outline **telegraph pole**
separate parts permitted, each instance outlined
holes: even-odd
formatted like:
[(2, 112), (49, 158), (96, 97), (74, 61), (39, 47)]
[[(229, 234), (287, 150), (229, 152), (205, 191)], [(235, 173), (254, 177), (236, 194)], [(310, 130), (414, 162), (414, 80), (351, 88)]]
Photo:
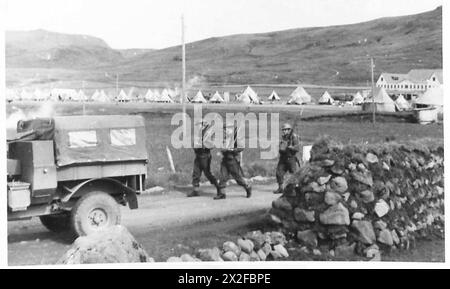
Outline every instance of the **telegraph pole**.
[(371, 58), (371, 72), (372, 90), (372, 104), (373, 122), (374, 126), (376, 122), (376, 115), (375, 98), (375, 94), (374, 77), (374, 61), (372, 56)]
[(185, 95), (186, 70), (185, 55), (185, 30), (184, 19), (184, 15), (182, 15), (181, 18), (181, 30), (182, 49), (182, 82), (181, 99), (183, 118), (183, 134), (185, 137), (186, 131), (186, 108), (184, 99)]

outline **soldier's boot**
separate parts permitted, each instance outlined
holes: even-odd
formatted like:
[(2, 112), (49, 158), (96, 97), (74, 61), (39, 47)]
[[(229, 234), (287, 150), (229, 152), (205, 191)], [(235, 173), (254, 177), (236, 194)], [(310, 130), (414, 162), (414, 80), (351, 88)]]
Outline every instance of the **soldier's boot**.
[(217, 187), (217, 194), (214, 198), (214, 200), (216, 200), (225, 199), (226, 197), (226, 195), (223, 188)]
[(279, 184), (278, 189), (273, 192), (275, 194), (282, 194), (284, 190), (283, 189), (281, 184)]
[(188, 193), (187, 197), (194, 197), (199, 196), (199, 187), (195, 186), (194, 186), (192, 191), (189, 193)]
[(246, 197), (249, 198), (251, 197), (252, 193), (252, 189), (251, 185), (247, 185), (246, 189), (245, 187), (246, 193)]

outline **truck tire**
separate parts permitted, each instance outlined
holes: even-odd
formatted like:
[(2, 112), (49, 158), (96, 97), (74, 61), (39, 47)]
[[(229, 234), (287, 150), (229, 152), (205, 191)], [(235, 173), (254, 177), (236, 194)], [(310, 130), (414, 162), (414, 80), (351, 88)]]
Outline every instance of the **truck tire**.
[(71, 227), (71, 214), (69, 213), (60, 213), (62, 214), (47, 215), (41, 216), (39, 217), (42, 224), (49, 230), (56, 233), (70, 231)]
[(80, 236), (88, 235), (110, 227), (116, 225), (120, 224), (121, 215), (119, 206), (116, 200), (112, 196), (105, 192), (99, 191), (95, 191), (88, 193), (79, 199), (74, 206), (72, 210), (72, 226), (74, 233)]

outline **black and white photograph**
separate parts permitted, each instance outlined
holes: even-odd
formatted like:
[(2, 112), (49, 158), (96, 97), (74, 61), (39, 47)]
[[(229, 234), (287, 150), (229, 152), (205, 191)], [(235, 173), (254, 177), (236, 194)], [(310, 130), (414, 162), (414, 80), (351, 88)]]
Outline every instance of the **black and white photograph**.
[[(339, 267), (341, 263), (349, 267), (446, 266), (445, 240), (444, 115), (444, 30), (446, 5), (443, 0), (246, 0), (227, 1), (221, 0), (7, 0), (3, 1), (4, 49), (2, 104), (2, 149), (6, 191), (2, 194), (6, 219), (2, 220), (6, 266), (12, 268), (128, 267), (161, 268), (266, 268)], [(215, 279), (184, 275), (176, 283), (213, 285)], [(268, 284), (270, 277), (244, 275), (243, 282)]]

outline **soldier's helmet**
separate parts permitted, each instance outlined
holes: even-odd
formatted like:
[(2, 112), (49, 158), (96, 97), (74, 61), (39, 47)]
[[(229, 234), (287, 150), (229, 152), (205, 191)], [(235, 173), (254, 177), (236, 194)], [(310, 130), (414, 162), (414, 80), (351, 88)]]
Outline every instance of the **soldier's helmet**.
[(284, 130), (289, 130), (287, 129), (292, 130), (292, 128), (290, 124), (286, 123), (284, 124), (283, 124), (281, 129)]

